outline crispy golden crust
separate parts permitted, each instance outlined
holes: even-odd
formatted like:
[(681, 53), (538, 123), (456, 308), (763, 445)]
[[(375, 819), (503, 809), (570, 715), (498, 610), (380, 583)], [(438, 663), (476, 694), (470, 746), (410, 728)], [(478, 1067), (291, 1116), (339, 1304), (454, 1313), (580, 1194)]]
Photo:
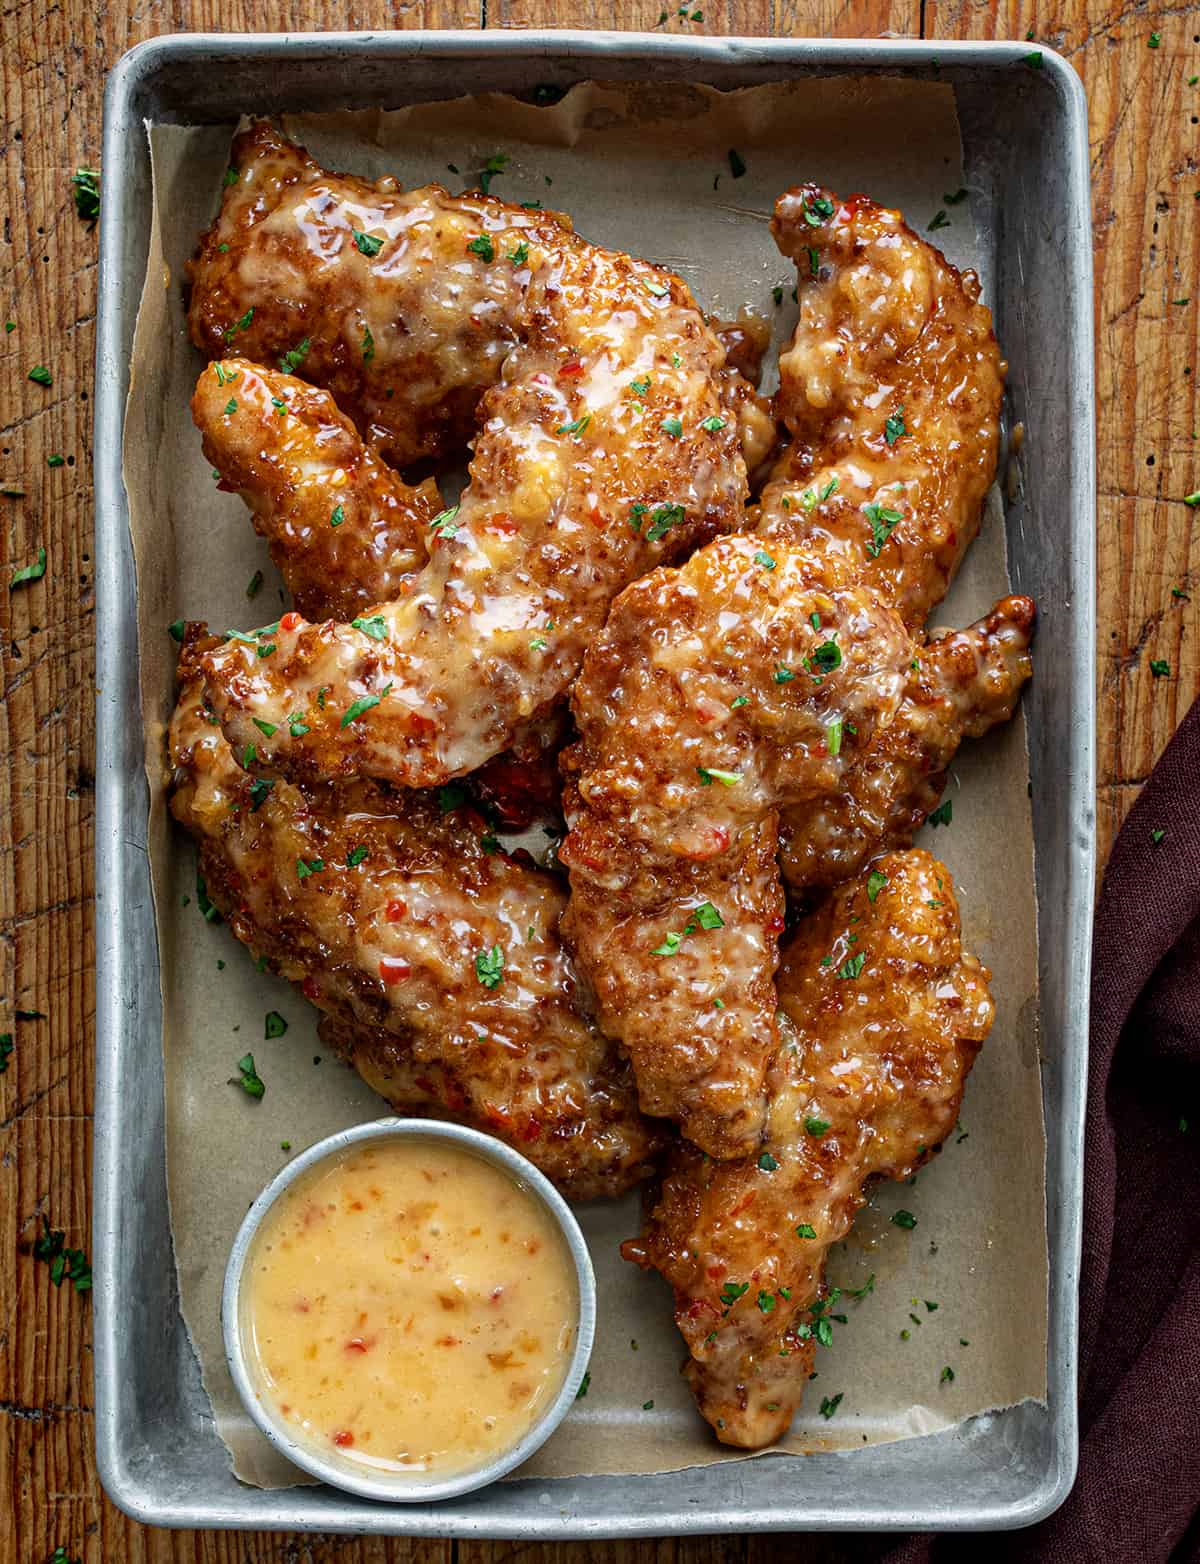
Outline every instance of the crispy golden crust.
[[(559, 855), (570, 871), (572, 899), (564, 930), (596, 992), (602, 1024), (630, 1051), (645, 1111), (671, 1116), (713, 1157), (742, 1156), (762, 1130), (762, 1073), (775, 1044), (773, 976), (783, 903), (774, 851), (777, 807), (837, 793), (852, 759), (895, 714), (915, 650), (894, 611), (870, 589), (839, 582), (803, 549), (739, 536), (718, 541), (677, 569), (656, 571), (621, 594), (572, 694), (580, 741), (563, 755), (569, 835)], [(707, 902), (710, 923), (669, 948)]]
[[(358, 1069), (400, 1109), (431, 1105), (509, 1140), (574, 1197), (619, 1193), (646, 1175), (655, 1147), (655, 1134), (638, 1114), (628, 1070), (579, 1007), (576, 978), (557, 936), (564, 895), (554, 879), (487, 848), (483, 824), (458, 810), (442, 815), (435, 800), (359, 783), (339, 790), (257, 782), (240, 767), (202, 706), (202, 627), (192, 626), (181, 659), (181, 696), (171, 725), (172, 813), (200, 842), (200, 867), (210, 895), (237, 935), (329, 1016)], [(419, 1099), (409, 1102), (409, 1083), (416, 1083)]]
[(256, 530), (265, 537), (300, 614), (350, 621), (381, 599), (397, 597), (407, 580), (426, 563), (428, 526), (442, 506), (433, 480), (410, 488), (372, 453), (329, 394), (288, 374), (233, 357), (212, 363), (200, 374), (191, 406), (206, 458), (218, 472), (221, 487), (239, 493), (251, 511)]
[[(430, 559), (405, 596), (372, 604), (375, 634), (343, 624), (290, 624), (268, 643), (227, 642), (205, 663), (212, 704), (238, 754), (254, 741), (264, 768), (298, 778), (374, 777), (424, 787), (473, 770), (506, 746), (517, 726), (547, 710), (567, 689), (616, 592), (644, 571), (740, 524), (748, 489), (723, 349), (682, 281), (660, 268), (584, 243), (559, 225), (489, 198), (451, 197), (436, 187), (408, 193), (327, 174), (260, 126), (234, 147), (238, 175), (193, 267), (192, 335), (209, 353), (233, 346), (269, 363), (300, 338), (308, 344), (300, 371), (330, 387), (340, 404), (372, 432), (391, 415), (384, 447), (394, 460), (436, 451), (448, 406), (468, 383), (474, 396), (485, 387), (468, 486), (454, 512), (430, 530)], [(350, 366), (366, 321), (374, 355)], [(364, 255), (354, 233), (381, 240), (376, 254)], [(304, 712), (303, 732), (280, 718)]]
[(936, 1151), (956, 1122), (965, 1080), (994, 1015), (985, 967), (961, 949), (958, 909), (947, 869), (925, 852), (912, 850), (883, 857), (875, 873), (845, 884), (804, 924), (784, 953), (779, 975), (782, 1042), (768, 1075), (769, 1119), (762, 1153), (736, 1162), (714, 1163), (686, 1143), (678, 1143), (640, 1238), (624, 1245), (626, 1257), (659, 1270), (675, 1290), (675, 1318), (691, 1354), (685, 1371), (700, 1410), (724, 1443), (754, 1449), (780, 1438), (790, 1423), (813, 1367), (828, 1251), (849, 1229), (871, 1177), (907, 1178)]
[[(799, 265), (801, 312), (792, 343), (781, 357), (777, 410), (794, 437), (761, 501), (764, 536), (776, 526), (793, 535), (799, 510), (804, 531), (824, 551), (844, 552), (858, 574), (883, 586), (909, 626), (921, 627), (930, 608), (941, 599), (978, 526), (983, 499), (995, 475), (1004, 368), (975, 273), (958, 271), (893, 212), (857, 195), (842, 199), (816, 185), (804, 185), (779, 198), (772, 226), (778, 246)], [(806, 489), (822, 499), (813, 507), (802, 498)], [(865, 506), (882, 508), (874, 527)]]
[(835, 791), (780, 812), (780, 863), (787, 888), (795, 894), (837, 884), (857, 873), (877, 852), (906, 846), (940, 799), (950, 764), (964, 736), (977, 737), (1012, 716), (1019, 693), (1033, 672), (1029, 651), (1036, 611), (1030, 598), (1011, 596), (999, 601), (988, 616), (966, 629), (946, 632), (925, 644), (907, 678), (905, 692), (892, 723), (878, 731), (842, 776)]

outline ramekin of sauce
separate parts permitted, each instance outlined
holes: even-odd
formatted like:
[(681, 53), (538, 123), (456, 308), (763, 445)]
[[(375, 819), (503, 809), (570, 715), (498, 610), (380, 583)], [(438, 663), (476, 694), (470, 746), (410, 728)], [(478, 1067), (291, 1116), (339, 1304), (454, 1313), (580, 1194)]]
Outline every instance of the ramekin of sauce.
[(429, 1502), (478, 1488), (512, 1471), (545, 1442), (572, 1405), (587, 1367), (595, 1323), (595, 1279), (582, 1233), (565, 1202), (544, 1176), (514, 1150), (476, 1131), (435, 1121), (384, 1119), (332, 1135), (293, 1160), (255, 1201), (235, 1240), (223, 1285), (222, 1320), (227, 1359), (238, 1391), (257, 1426), (298, 1467), (349, 1492), (390, 1502)]

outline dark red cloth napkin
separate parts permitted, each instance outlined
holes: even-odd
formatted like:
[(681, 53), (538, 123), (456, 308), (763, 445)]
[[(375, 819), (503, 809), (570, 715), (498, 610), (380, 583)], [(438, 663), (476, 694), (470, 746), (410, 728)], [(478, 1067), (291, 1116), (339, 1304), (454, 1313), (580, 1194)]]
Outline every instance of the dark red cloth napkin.
[(1196, 702), (1163, 755), (1118, 836), (1103, 881), (1095, 925), (1081, 1291), (1080, 1393), (1081, 1453), (1077, 1483), (1060, 1512), (1029, 1530), (987, 1536), (911, 1537), (871, 1554), (881, 1564), (941, 1564), (961, 1558), (1016, 1561), (1020, 1564), (1189, 1564), (1200, 1559), (1200, 705)]

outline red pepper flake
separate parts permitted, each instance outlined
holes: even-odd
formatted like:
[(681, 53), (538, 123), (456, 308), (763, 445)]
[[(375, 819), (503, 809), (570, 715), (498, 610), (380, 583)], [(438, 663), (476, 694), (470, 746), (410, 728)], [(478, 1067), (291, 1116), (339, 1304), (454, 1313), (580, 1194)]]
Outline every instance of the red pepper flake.
[(411, 973), (411, 967), (407, 962), (395, 957), (384, 957), (380, 959), (379, 968), (380, 976), (384, 983), (389, 985), (397, 983), (409, 977)]
[(584, 369), (582, 361), (578, 359), (573, 359), (563, 364), (558, 371), (559, 377), (577, 376), (583, 373)]
[(397, 899), (388, 900), (385, 913), (387, 921), (393, 923), (400, 921), (407, 915), (407, 907), (404, 901)]
[(347, 1448), (353, 1446), (354, 1442), (354, 1436), (352, 1432), (347, 1430), (339, 1430), (333, 1434), (332, 1439), (333, 1444), (340, 1448)]
[(301, 985), (302, 991), (306, 998), (315, 1003), (320, 999), (322, 990), (320, 983), (316, 977), (310, 974), (303, 981)]
[(767, 930), (769, 933), (776, 934), (783, 932), (785, 925), (785, 918), (781, 915), (777, 914), (771, 919), (767, 925)]
[(455, 1347), (461, 1344), (460, 1338), (450, 1335), (446, 1335), (436, 1339), (435, 1344), (442, 1347)]
[(345, 1349), (348, 1352), (356, 1352), (365, 1354), (370, 1349), (366, 1341), (361, 1337), (353, 1337), (346, 1342)]
[(416, 734), (428, 735), (437, 731), (437, 724), (434, 720), (414, 711), (409, 714), (409, 728)]
[(298, 628), (302, 622), (302, 616), (298, 613), (293, 611), (289, 611), (282, 616), (279, 623), (281, 632), (290, 632)]
[(509, 513), (503, 512), (498, 512), (488, 521), (486, 530), (504, 535), (515, 535), (519, 530), (518, 525)]
[(537, 1140), (541, 1134), (541, 1125), (536, 1119), (530, 1118), (523, 1126), (521, 1132), (522, 1139), (529, 1142)]

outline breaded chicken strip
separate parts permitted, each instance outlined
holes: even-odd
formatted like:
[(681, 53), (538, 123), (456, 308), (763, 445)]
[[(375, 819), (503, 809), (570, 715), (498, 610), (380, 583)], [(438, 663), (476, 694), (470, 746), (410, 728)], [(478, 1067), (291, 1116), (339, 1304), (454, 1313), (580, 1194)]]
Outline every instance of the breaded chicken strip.
[(951, 763), (964, 737), (977, 737), (1012, 717), (1018, 697), (1032, 670), (1029, 652), (1035, 617), (1034, 604), (1026, 597), (1010, 596), (997, 603), (989, 615), (966, 629), (941, 633), (922, 647), (907, 677), (905, 691), (892, 723), (878, 730), (831, 792), (780, 812), (781, 865), (785, 884), (795, 894), (833, 885), (856, 875), (877, 852), (906, 846), (939, 802)]
[[(564, 755), (569, 834), (560, 855), (571, 873), (572, 900), (564, 928), (597, 995), (603, 1025), (631, 1054), (644, 1109), (673, 1117), (702, 1149), (718, 1159), (747, 1154), (764, 1119), (763, 1070), (775, 1047), (773, 980), (780, 895), (770, 847), (781, 827), (792, 887), (826, 886), (910, 833), (963, 734), (1007, 716), (1029, 668), (1025, 654), (1034, 612), (1027, 599), (1009, 599), (920, 676), (925, 647), (906, 632), (916, 605), (941, 590), (972, 530), (994, 457), (1000, 377), (988, 315), (975, 304), (976, 290), (889, 212), (808, 187), (780, 198), (776, 236), (795, 251), (799, 223), (814, 254), (801, 286), (819, 298), (816, 317), (803, 314), (778, 404), (799, 442), (820, 435), (839, 460), (800, 482), (807, 457), (786, 458), (763, 494), (757, 532), (708, 545), (678, 570), (658, 570), (621, 594), (588, 654), (572, 699), (581, 742)], [(677, 933), (698, 905), (697, 862), (703, 863), (703, 894), (722, 922), (699, 937), (672, 953), (660, 949), (664, 930)], [(915, 421), (911, 435), (866, 416), (902, 383)], [(732, 976), (723, 1009), (713, 1006), (711, 967)], [(958, 381), (946, 382), (959, 331)], [(893, 487), (883, 490), (873, 475), (884, 461)]]
[(801, 312), (791, 345), (781, 356), (777, 411), (794, 437), (763, 497), (761, 533), (809, 536), (822, 551), (843, 554), (858, 576), (884, 587), (907, 624), (918, 629), (942, 596), (977, 530), (982, 504), (995, 475), (1004, 369), (976, 274), (959, 271), (893, 212), (858, 194), (843, 200), (816, 185), (804, 185), (785, 194), (777, 203), (771, 230), (782, 252), (798, 264)]
[(555, 878), (511, 861), (456, 811), (443, 814), (433, 798), (393, 794), (371, 784), (305, 791), (286, 783), (256, 780), (240, 767), (202, 703), (202, 627), (190, 626), (180, 661), (181, 695), (171, 725), (172, 813), (198, 839), (200, 868), (208, 893), (237, 936), (330, 1017), (361, 1072), (402, 1112), (436, 1107), (514, 1144), (572, 1197), (619, 1194), (647, 1175), (657, 1137), (638, 1113), (628, 1069), (578, 1006), (577, 979), (557, 937), (564, 896)]
[(429, 562), (400, 599), (378, 600), (357, 626), (287, 617), (270, 640), (233, 639), (210, 654), (206, 666), (212, 705), (238, 755), (253, 741), (263, 769), (298, 778), (372, 776), (419, 788), (470, 772), (507, 746), (516, 727), (548, 710), (566, 691), (616, 592), (646, 570), (742, 523), (747, 481), (723, 348), (681, 280), (660, 268), (585, 243), (559, 224), (487, 197), (450, 197), (437, 186), (414, 192), (329, 175), (261, 127), (236, 144), (234, 180), (193, 267), (192, 335), (210, 353), (234, 348), (266, 363), (289, 351), (302, 374), (325, 384), (397, 463), (436, 452), (484, 387), (467, 489), (429, 528)]
[(675, 1291), (675, 1317), (691, 1355), (684, 1371), (702, 1414), (725, 1444), (756, 1449), (784, 1435), (800, 1402), (820, 1343), (828, 1344), (826, 1259), (831, 1246), (846, 1236), (872, 1178), (907, 1179), (936, 1152), (957, 1121), (965, 1080), (994, 1017), (987, 970), (961, 949), (958, 910), (948, 870), (925, 852), (912, 850), (883, 857), (871, 873), (844, 885), (804, 923), (784, 953), (778, 982), (782, 1041), (768, 1074), (769, 1120), (762, 1152), (736, 1162), (714, 1163), (693, 1146), (677, 1144), (640, 1238), (622, 1246), (627, 1258), (660, 1271)]
[(675, 1118), (689, 1137), (715, 1158), (745, 1155), (762, 1132), (763, 1072), (776, 1044), (774, 973), (784, 903), (775, 853), (778, 806), (837, 796), (857, 756), (896, 715), (916, 649), (892, 608), (872, 588), (838, 583), (839, 564), (828, 570), (803, 549), (736, 536), (702, 549), (678, 570), (657, 570), (622, 593), (587, 657), (572, 700), (580, 740), (564, 753), (564, 810), (571, 830), (559, 854), (570, 873), (572, 895), (564, 930), (595, 990), (601, 1024), (631, 1054), (644, 1112)]
[(259, 366), (240, 356), (212, 362), (199, 376), (191, 407), (206, 458), (219, 474), (221, 488), (239, 493), (251, 511), (256, 529), (266, 540), (301, 615), (351, 621), (379, 600), (397, 597), (408, 579), (426, 563), (429, 525), (442, 506), (433, 480), (411, 488), (373, 454), (329, 394), (286, 373)]

